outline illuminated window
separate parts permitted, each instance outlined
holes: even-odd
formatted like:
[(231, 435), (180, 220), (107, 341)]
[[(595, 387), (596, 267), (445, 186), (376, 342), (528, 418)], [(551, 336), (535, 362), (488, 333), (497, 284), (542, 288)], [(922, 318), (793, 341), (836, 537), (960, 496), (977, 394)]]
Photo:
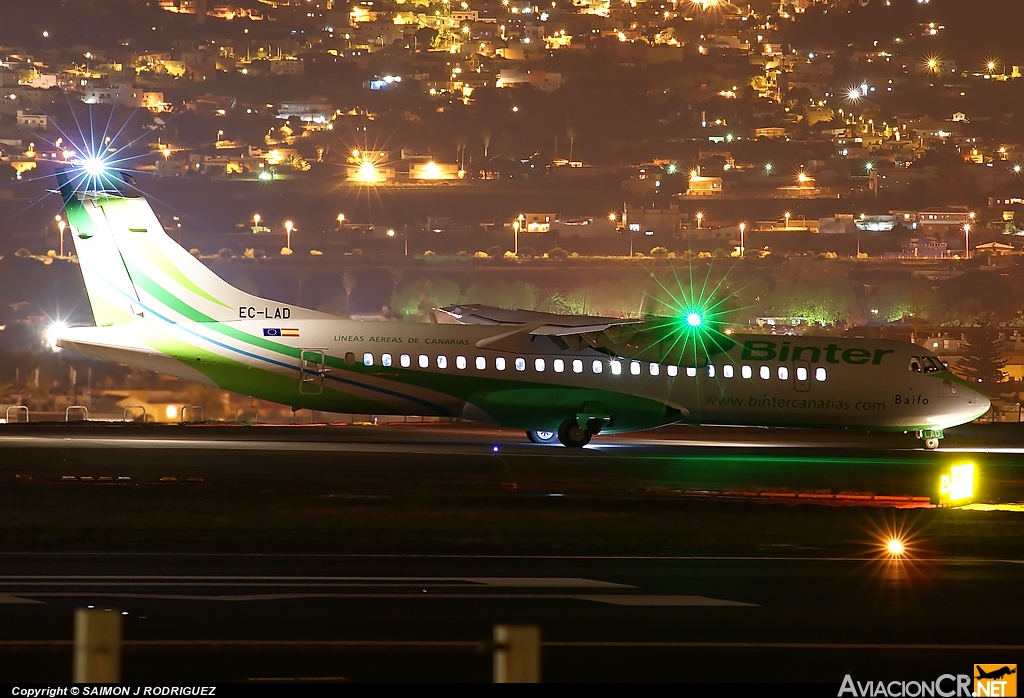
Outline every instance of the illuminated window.
[(553, 362), (553, 368), (556, 373), (560, 373), (564, 372), (565, 365), (563, 359), (555, 359)]
[(418, 364), (420, 368), (428, 368), (429, 364), (429, 357), (426, 355), (419, 355), (418, 360)]
[(667, 368), (667, 374), (671, 377), (676, 377), (678, 374), (678, 367), (674, 365), (669, 365)]
[(517, 357), (514, 362), (515, 368), (518, 371), (525, 371), (526, 367), (526, 360), (520, 357)]
[(728, 363), (727, 365), (723, 366), (722, 374), (724, 378), (730, 378), (734, 377), (734, 367)]
[(478, 356), (475, 361), (475, 365), (477, 370), (486, 370), (486, 361), (485, 357)]
[(802, 366), (796, 368), (796, 378), (798, 381), (805, 382), (808, 380), (808, 369)]
[(601, 360), (594, 360), (592, 363), (592, 369), (593, 373), (598, 374), (602, 372), (603, 368), (603, 364)]
[(583, 364), (582, 360), (577, 359), (572, 361), (572, 368), (573, 372), (578, 374), (583, 372)]
[(617, 360), (612, 360), (610, 364), (611, 371), (613, 375), (621, 375), (622, 370), (622, 366), (621, 362)]
[(410, 355), (406, 354), (402, 354), (400, 357), (400, 365), (404, 368), (409, 368), (411, 365), (411, 359)]
[(697, 369), (694, 367), (686, 367), (686, 373), (687, 377), (692, 377), (690, 378), (696, 377), (697, 373)]
[(762, 365), (759, 369), (759, 375), (761, 379), (766, 380), (770, 379), (771, 375), (770, 367), (766, 365)]
[(373, 353), (364, 353), (363, 358), (363, 362), (365, 366), (373, 366)]
[(381, 359), (383, 367), (390, 367), (392, 364), (392, 356), (386, 353), (382, 355)]
[(436, 364), (439, 369), (447, 369), (448, 365), (447, 357), (443, 355), (439, 355), (436, 359)]
[(783, 381), (788, 380), (789, 376), (789, 371), (788, 367), (784, 366), (779, 366), (778, 371), (778, 378)]
[(707, 367), (707, 373), (708, 377), (714, 378), (716, 374), (714, 365), (709, 364)]
[(466, 357), (462, 356), (456, 356), (456, 368), (463, 371), (467, 366), (467, 361)]
[(752, 376), (752, 369), (749, 365), (745, 365), (741, 367), (741, 374), (742, 378), (746, 379), (750, 379)]
[(649, 366), (650, 376), (658, 376), (660, 373), (660, 365), (656, 363), (650, 363)]
[(541, 358), (536, 358), (534, 363), (536, 372), (545, 372), (545, 359)]
[(630, 373), (635, 376), (640, 375), (641, 371), (641, 367), (640, 362), (636, 361), (630, 361)]
[(505, 358), (501, 357), (495, 357), (495, 368), (500, 371), (504, 371), (506, 368), (506, 362)]
[(815, 380), (820, 382), (824, 382), (827, 377), (826, 369), (823, 367), (819, 367), (815, 369)]

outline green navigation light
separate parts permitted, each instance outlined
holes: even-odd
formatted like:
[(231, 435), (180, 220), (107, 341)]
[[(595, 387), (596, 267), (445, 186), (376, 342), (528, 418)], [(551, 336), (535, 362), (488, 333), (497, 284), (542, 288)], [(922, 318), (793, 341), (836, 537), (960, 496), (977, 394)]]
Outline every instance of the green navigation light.
[(686, 315), (686, 321), (689, 326), (694, 328), (699, 327), (702, 323), (702, 318), (700, 314), (696, 312), (691, 312)]

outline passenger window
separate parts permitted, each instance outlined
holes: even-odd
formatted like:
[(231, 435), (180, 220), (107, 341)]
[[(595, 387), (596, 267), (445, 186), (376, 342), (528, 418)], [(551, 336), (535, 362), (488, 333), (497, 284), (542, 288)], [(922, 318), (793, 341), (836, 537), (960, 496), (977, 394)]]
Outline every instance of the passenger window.
[(752, 376), (752, 369), (749, 365), (745, 365), (741, 367), (741, 374), (742, 378), (746, 379), (750, 379)]
[(477, 370), (486, 370), (486, 361), (485, 357), (478, 356), (475, 361), (475, 365)]
[(925, 373), (931, 373), (943, 371), (945, 368), (938, 360), (931, 357), (921, 357)]
[(601, 360), (597, 360), (595, 359), (592, 363), (592, 369), (593, 373), (598, 374), (602, 372), (603, 368), (603, 364)]
[(920, 358), (915, 356), (916, 357), (911, 357), (908, 368), (909, 371), (918, 373), (922, 373), (922, 364)]
[(653, 376), (658, 376), (660, 372), (660, 365), (656, 363), (650, 363), (649, 367), (650, 375)]
[(708, 377), (714, 378), (716, 374), (715, 368), (714, 365), (709, 364), (707, 367), (707, 373)]
[(564, 372), (565, 365), (563, 359), (555, 359), (553, 362), (553, 368), (556, 373), (560, 373)]
[(641, 367), (640, 362), (636, 361), (630, 361), (630, 371), (631, 375), (638, 376), (641, 372)]
[(582, 360), (577, 359), (572, 361), (572, 368), (573, 372), (578, 374), (583, 372), (583, 364)]
[(460, 370), (466, 369), (467, 365), (467, 361), (466, 357), (462, 356), (456, 356), (456, 368)]
[(426, 355), (418, 355), (418, 364), (420, 368), (429, 368), (429, 357)]
[(796, 368), (796, 378), (798, 381), (805, 382), (808, 380), (808, 368), (800, 366)]
[(669, 365), (667, 368), (667, 374), (671, 377), (676, 377), (678, 374), (678, 367), (674, 365)]
[(382, 355), (381, 360), (384, 367), (392, 367), (392, 356), (386, 353)]
[(686, 370), (685, 370), (687, 377), (692, 377), (690, 378), (696, 377), (697, 373), (697, 369), (694, 367), (686, 367)]
[(526, 360), (520, 357), (517, 357), (514, 362), (515, 369), (518, 371), (525, 371), (526, 367)]
[(506, 368), (506, 361), (504, 357), (495, 357), (495, 366), (496, 370), (500, 371), (504, 371)]
[(779, 366), (778, 371), (778, 378), (783, 381), (788, 380), (789, 376), (789, 372), (788, 367), (784, 366)]
[(439, 355), (436, 359), (436, 364), (439, 369), (447, 369), (448, 365), (447, 357), (443, 355)]
[(363, 358), (363, 362), (365, 366), (373, 366), (373, 353), (364, 353)]
[(824, 382), (827, 377), (826, 369), (823, 367), (819, 367), (815, 369), (815, 380), (820, 382)]
[(541, 358), (535, 358), (535, 370), (538, 372), (545, 372), (545, 359)]
[(724, 378), (730, 378), (734, 377), (734, 367), (728, 364), (723, 367), (722, 374)]
[(771, 373), (770, 367), (766, 365), (762, 365), (759, 369), (759, 375), (761, 379), (766, 380), (770, 379)]
[(406, 354), (402, 354), (400, 357), (400, 365), (404, 368), (409, 368), (411, 365), (411, 359), (410, 355)]
[(613, 360), (610, 364), (611, 371), (613, 375), (620, 375), (622, 371), (622, 367), (621, 362), (617, 360)]

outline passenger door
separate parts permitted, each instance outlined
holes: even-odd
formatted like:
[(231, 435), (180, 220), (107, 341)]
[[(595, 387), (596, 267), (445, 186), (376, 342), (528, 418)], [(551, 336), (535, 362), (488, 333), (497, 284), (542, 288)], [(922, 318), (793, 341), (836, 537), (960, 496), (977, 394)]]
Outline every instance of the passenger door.
[(302, 349), (300, 353), (300, 377), (299, 390), (300, 394), (317, 395), (322, 393), (325, 376), (328, 370), (325, 365), (325, 354), (323, 350), (311, 349)]

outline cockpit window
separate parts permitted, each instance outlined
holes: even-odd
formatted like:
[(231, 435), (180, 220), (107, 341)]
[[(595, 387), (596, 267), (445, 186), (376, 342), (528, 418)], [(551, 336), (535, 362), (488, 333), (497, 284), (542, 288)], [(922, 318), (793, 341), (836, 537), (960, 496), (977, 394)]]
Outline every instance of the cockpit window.
[(919, 373), (932, 373), (944, 371), (945, 367), (942, 363), (933, 357), (923, 356), (915, 356), (910, 358), (908, 369), (909, 371)]

